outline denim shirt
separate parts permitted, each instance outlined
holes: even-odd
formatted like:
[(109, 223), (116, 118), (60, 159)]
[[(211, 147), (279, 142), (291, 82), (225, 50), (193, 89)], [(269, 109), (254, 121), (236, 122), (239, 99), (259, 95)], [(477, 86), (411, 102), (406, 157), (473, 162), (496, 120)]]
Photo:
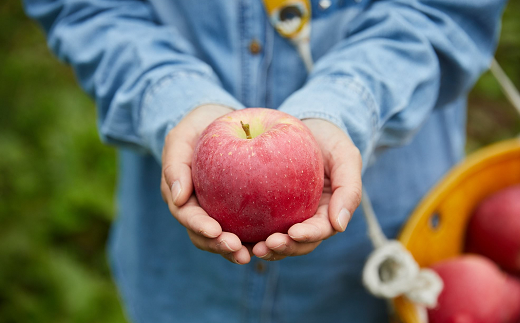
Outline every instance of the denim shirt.
[[(418, 201), (463, 155), (466, 94), (480, 74), (487, 68), (495, 48), (504, 0), (402, 0), (390, 1), (350, 0), (312, 1), (311, 49), (315, 67), (309, 75), (293, 44), (279, 35), (269, 23), (262, 2), (258, 0), (197, 1), (193, 0), (24, 0), (27, 14), (39, 21), (47, 34), (49, 46), (59, 58), (72, 66), (82, 87), (94, 98), (97, 106), (99, 132), (103, 141), (118, 146), (119, 153), (118, 217), (113, 226), (109, 243), (111, 266), (130, 320), (137, 322), (387, 322), (386, 303), (366, 293), (361, 283), (361, 270), (371, 248), (362, 216), (356, 211), (346, 231), (325, 241), (311, 254), (268, 263), (253, 257), (250, 264), (242, 266), (231, 264), (219, 256), (198, 250), (191, 244), (185, 229), (170, 214), (160, 195), (160, 159), (165, 136), (186, 114), (199, 105), (213, 102), (237, 109), (249, 107), (264, 107), (282, 110), (299, 118), (320, 118), (332, 122), (349, 135), (361, 152), (364, 162), (363, 181), (385, 233), (394, 238)], [(261, 46), (251, 51), (252, 41)]]

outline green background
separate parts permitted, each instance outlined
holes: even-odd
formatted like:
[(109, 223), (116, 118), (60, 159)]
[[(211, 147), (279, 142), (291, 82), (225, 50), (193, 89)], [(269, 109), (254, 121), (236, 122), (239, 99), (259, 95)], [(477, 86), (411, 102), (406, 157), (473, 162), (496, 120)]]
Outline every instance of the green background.
[[(70, 69), (57, 61), (48, 50), (42, 33), (35, 23), (26, 18), (19, 1), (1, 0), (0, 5), (0, 322), (37, 322), (41, 323), (80, 322), (126, 322), (106, 261), (105, 245), (110, 225), (114, 215), (114, 194), (116, 175), (116, 157), (113, 149), (100, 143), (96, 129), (95, 105), (78, 87)], [(468, 124), (468, 152), (496, 141), (512, 137), (520, 132), (520, 119), (502, 94), (494, 78), (487, 73), (479, 80), (470, 97)], [(520, 88), (520, 1), (514, 0), (508, 5), (504, 17), (500, 42), (496, 57), (515, 84)]]

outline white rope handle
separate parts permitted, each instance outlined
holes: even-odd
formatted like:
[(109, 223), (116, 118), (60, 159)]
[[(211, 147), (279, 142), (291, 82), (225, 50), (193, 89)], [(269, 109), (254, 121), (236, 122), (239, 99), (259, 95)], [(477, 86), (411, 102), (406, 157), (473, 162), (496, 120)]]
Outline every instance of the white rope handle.
[[(390, 299), (403, 294), (414, 303), (428, 307), (436, 307), (437, 299), (443, 287), (442, 279), (434, 271), (427, 269), (420, 269), (410, 252), (405, 249), (399, 241), (387, 239), (382, 230), (375, 214), (370, 200), (365, 190), (363, 189), (361, 204), (368, 228), (368, 235), (375, 248), (368, 258), (363, 271), (363, 282), (368, 291), (378, 297)], [(310, 45), (310, 26), (307, 30), (303, 30), (299, 37), (292, 40), (309, 73), (313, 69), (313, 64)]]
[(520, 115), (520, 94), (519, 92), (495, 59), (493, 58), (490, 66), (490, 70), (493, 75), (498, 82), (502, 90), (507, 98), (510, 102), (516, 109)]
[(416, 304), (432, 308), (436, 306), (438, 297), (443, 287), (442, 279), (433, 271), (429, 269), (420, 269), (417, 263), (410, 252), (397, 240), (388, 240), (385, 236), (374, 212), (367, 192), (363, 189), (361, 204), (368, 229), (368, 235), (373, 244), (375, 249), (369, 256), (363, 270), (363, 283), (369, 292), (375, 296), (390, 299), (404, 294), (409, 300)]
[[(440, 277), (433, 271), (429, 269), (420, 269), (413, 257), (398, 241), (392, 240), (388, 241), (384, 235), (378, 222), (366, 191), (364, 190), (361, 204), (368, 228), (368, 234), (375, 248), (365, 265), (363, 273), (363, 282), (366, 287), (373, 295), (386, 298), (392, 298), (403, 294), (414, 303), (428, 307), (436, 306), (438, 296), (442, 290), (443, 283)], [(494, 58), (491, 63), (490, 70), (500, 85), (507, 98), (520, 114), (520, 94)]]
[(367, 193), (363, 187), (361, 202), (361, 206), (367, 223), (368, 229), (368, 235), (370, 239), (373, 244), (374, 248), (379, 248), (388, 243), (388, 240), (384, 234), (381, 228), (374, 211), (371, 202)]
[[(404, 295), (415, 304), (423, 318), (422, 322), (428, 322), (424, 306), (431, 308), (436, 306), (438, 297), (443, 288), (443, 282), (435, 271), (428, 269), (420, 269), (412, 255), (398, 240), (388, 240), (384, 234), (378, 221), (367, 193), (363, 188), (361, 204), (368, 229), (367, 233), (374, 247), (374, 251), (370, 254), (363, 270), (363, 282), (365, 286), (373, 295), (385, 298), (389, 300), (400, 295)], [(493, 57), (490, 69), (508, 99), (520, 115), (520, 93)], [(298, 35), (290, 40), (297, 50), (308, 72), (313, 69), (313, 62), (310, 44), (310, 24), (307, 24)], [(288, 24), (285, 28), (294, 28), (299, 21)]]

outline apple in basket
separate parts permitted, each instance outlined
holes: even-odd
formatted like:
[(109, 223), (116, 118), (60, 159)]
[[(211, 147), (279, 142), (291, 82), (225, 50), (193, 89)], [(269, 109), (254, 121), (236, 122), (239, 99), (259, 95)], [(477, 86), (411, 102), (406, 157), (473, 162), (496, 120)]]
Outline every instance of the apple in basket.
[(202, 208), (212, 217), (218, 221), (224, 231), (235, 233), (244, 242), (256, 242), (264, 240), (271, 234), (277, 232), (286, 233), (293, 224), (301, 222), (314, 215), (317, 209), (323, 188), (324, 172), (321, 151), (309, 129), (298, 119), (280, 111), (262, 108), (249, 108), (232, 112), (211, 123), (201, 135), (195, 147), (192, 163), (192, 176), (197, 199)]
[(432, 269), (437, 272), (444, 282), (444, 288), (438, 298), (438, 304), (436, 308), (428, 310), (429, 323), (520, 323), (520, 280), (501, 272), (498, 266), (490, 260), (484, 257), (476, 255), (464, 255), (459, 257), (450, 259), (433, 265)]
[(492, 260), (505, 270), (513, 273), (520, 274), (520, 185), (514, 185), (501, 190), (485, 199), (477, 206), (470, 220), (467, 231), (467, 251), (473, 253), (477, 253), (485, 256)]

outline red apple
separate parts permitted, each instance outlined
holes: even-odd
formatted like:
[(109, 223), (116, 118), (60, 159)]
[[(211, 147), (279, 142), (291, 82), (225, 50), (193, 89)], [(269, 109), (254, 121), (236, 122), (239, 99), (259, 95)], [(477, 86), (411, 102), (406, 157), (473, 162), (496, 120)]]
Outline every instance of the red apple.
[(474, 255), (466, 255), (435, 264), (432, 269), (437, 272), (444, 282), (444, 288), (439, 296), (437, 307), (428, 311), (429, 323), (516, 323), (520, 318), (520, 283), (512, 277), (501, 272), (498, 266), (485, 257)]
[(467, 251), (480, 254), (489, 258), (506, 270), (515, 273), (520, 274), (520, 185), (515, 185), (502, 190), (492, 195), (479, 204), (471, 218), (467, 232)]
[(520, 279), (513, 276), (507, 276), (506, 286), (504, 292), (504, 299), (505, 323), (520, 323)]
[[(192, 176), (197, 199), (202, 208), (212, 217), (218, 221), (224, 231), (235, 233), (244, 242), (256, 242), (265, 240), (271, 234), (277, 232), (286, 233), (293, 224), (301, 222), (315, 214), (323, 190), (324, 172), (321, 151), (309, 129), (298, 119), (280, 111), (262, 108), (250, 108), (232, 112), (216, 120), (206, 128), (197, 142), (192, 161)], [(245, 134), (249, 126), (250, 140)]]

